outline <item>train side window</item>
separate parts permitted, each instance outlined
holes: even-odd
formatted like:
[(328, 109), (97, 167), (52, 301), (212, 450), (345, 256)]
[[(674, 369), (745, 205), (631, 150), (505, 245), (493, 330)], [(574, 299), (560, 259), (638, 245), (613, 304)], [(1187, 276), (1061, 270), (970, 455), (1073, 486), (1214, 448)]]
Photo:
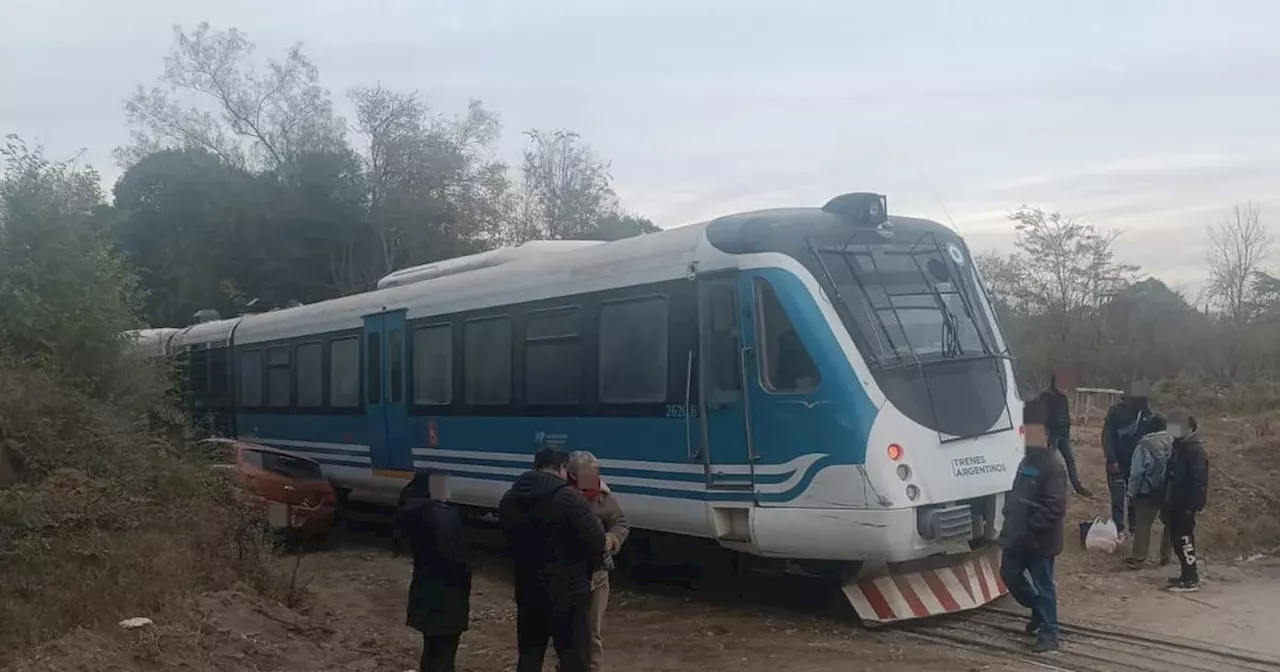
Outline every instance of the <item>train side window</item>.
[(417, 405), (449, 405), (452, 401), (452, 329), (450, 324), (440, 324), (415, 329), (413, 337), (413, 403)]
[(366, 400), (368, 404), (382, 404), (382, 356), (381, 347), (382, 341), (380, 332), (367, 332), (366, 337), (366, 353), (367, 357), (366, 368)]
[(577, 306), (530, 312), (525, 319), (525, 402), (532, 405), (570, 405), (578, 403), (582, 384), (582, 371), (580, 333), (580, 311)]
[(209, 383), (211, 405), (220, 408), (227, 407), (229, 396), (228, 365), (227, 347), (215, 347), (210, 350)]
[(757, 278), (754, 283), (756, 296), (757, 330), (760, 336), (759, 354), (761, 382), (768, 391), (780, 393), (805, 393), (815, 389), (822, 378), (820, 373), (779, 301), (773, 287), (763, 279)]
[(295, 354), (296, 387), (295, 391), (296, 405), (300, 407), (313, 408), (323, 406), (323, 396), (322, 345), (317, 342), (300, 344), (297, 348)]
[(239, 368), (241, 407), (262, 407), (263, 384), (262, 357), (262, 350), (249, 350), (240, 352), (240, 364)]
[(510, 320), (506, 316), (468, 321), (464, 326), (464, 397), (467, 405), (490, 406), (505, 406), (511, 403), (512, 373), (512, 345)]
[(599, 315), (599, 400), (604, 403), (621, 404), (660, 403), (666, 401), (668, 368), (668, 302), (665, 296), (646, 297), (601, 303)]
[(267, 353), (267, 405), (274, 408), (290, 407), (291, 403), (291, 392), (292, 380), (290, 366), (290, 349), (286, 346), (268, 348)]
[(349, 337), (330, 341), (330, 362), (329, 379), (330, 385), (329, 402), (332, 407), (347, 408), (358, 407), (360, 398), (360, 342), (358, 337)]

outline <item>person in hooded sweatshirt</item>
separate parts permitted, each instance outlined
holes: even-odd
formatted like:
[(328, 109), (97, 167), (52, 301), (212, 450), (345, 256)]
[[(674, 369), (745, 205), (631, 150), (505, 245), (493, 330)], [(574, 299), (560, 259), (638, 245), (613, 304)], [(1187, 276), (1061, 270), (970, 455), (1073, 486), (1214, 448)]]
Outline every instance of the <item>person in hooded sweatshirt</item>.
[(458, 511), (433, 495), (431, 484), (432, 471), (420, 469), (402, 491), (395, 523), (400, 536), (413, 551), (413, 577), (410, 585), (407, 612), (407, 625), (422, 632), (424, 644), (418, 672), (453, 672), (461, 634), (468, 629), (472, 573), (467, 560), (467, 545), (464, 538), (462, 521)]
[[(1172, 450), (1173, 438), (1168, 434), (1166, 418), (1159, 414), (1153, 414), (1146, 423), (1146, 433), (1139, 441), (1134, 451), (1126, 489), (1129, 505), (1134, 512), (1134, 521), (1132, 555), (1124, 561), (1127, 567), (1136, 570), (1145, 566), (1150, 546), (1152, 527), (1163, 508), (1166, 489), (1167, 468)], [(1167, 546), (1168, 528), (1161, 540), (1161, 555)]]
[(1104, 421), (1102, 436), (1103, 451), (1106, 461), (1111, 508), (1111, 518), (1123, 538), (1134, 528), (1134, 512), (1130, 507), (1126, 512), (1128, 478), (1134, 451), (1150, 414), (1148, 399), (1143, 391), (1134, 386), (1120, 400), (1109, 409)]
[(1206, 504), (1209, 484), (1209, 472), (1207, 456), (1198, 432), (1198, 424), (1194, 417), (1183, 412), (1171, 414), (1169, 432), (1174, 437), (1167, 478), (1166, 512), (1173, 549), (1180, 566), (1180, 576), (1169, 580), (1167, 589), (1173, 592), (1193, 592), (1199, 589), (1200, 582), (1196, 558), (1195, 535), (1196, 516)]
[(1025, 403), (1023, 414), (1025, 454), (1017, 469), (1012, 489), (1007, 495), (1003, 513), (1005, 518), (998, 540), (1002, 550), (1000, 575), (1009, 592), (1019, 604), (1031, 610), (1031, 619), (1024, 630), (1036, 638), (1033, 650), (1040, 653), (1058, 649), (1059, 643), (1054, 563), (1063, 548), (1064, 526), (1067, 504), (1067, 476), (1063, 462), (1048, 444), (1044, 406), (1039, 398)]
[(535, 454), (533, 470), (521, 474), (499, 503), (499, 516), (504, 538), (513, 560), (517, 609), (518, 672), (540, 672), (549, 640), (556, 651), (560, 672), (589, 672), (591, 660), (591, 577), (605, 566), (606, 534), (586, 498), (567, 482), (568, 453), (553, 449), (542, 449)]

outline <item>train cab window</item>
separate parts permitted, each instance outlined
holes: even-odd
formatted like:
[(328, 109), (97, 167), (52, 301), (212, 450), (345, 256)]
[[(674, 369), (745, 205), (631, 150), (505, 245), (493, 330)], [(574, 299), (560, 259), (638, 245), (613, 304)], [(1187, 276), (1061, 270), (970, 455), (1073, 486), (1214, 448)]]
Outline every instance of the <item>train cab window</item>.
[(263, 386), (262, 355), (262, 350), (250, 350), (241, 352), (240, 357), (239, 375), (240, 383), (240, 401), (242, 407), (262, 407)]
[(358, 337), (350, 337), (330, 341), (329, 398), (330, 406), (340, 408), (358, 407), (360, 400), (360, 341)]
[(296, 384), (295, 395), (297, 407), (312, 408), (323, 406), (323, 395), (322, 344), (317, 342), (298, 345), (295, 354), (295, 380)]
[(288, 346), (282, 347), (272, 347), (267, 350), (267, 400), (268, 406), (275, 408), (289, 407), (292, 403), (291, 394), (292, 379), (290, 367), (290, 351)]
[(582, 366), (580, 350), (580, 309), (575, 306), (531, 312), (525, 317), (525, 402), (532, 405), (570, 405), (578, 403), (582, 384)]
[(512, 371), (512, 344), (510, 320), (505, 316), (468, 321), (464, 326), (464, 398), (467, 405), (488, 406), (505, 406), (511, 403)]
[(802, 393), (815, 390), (821, 378), (820, 373), (806, 349), (791, 321), (782, 307), (772, 286), (763, 279), (756, 279), (755, 284), (758, 331), (761, 344), (759, 350), (761, 378), (762, 383), (768, 391), (779, 393)]
[(418, 405), (449, 405), (452, 401), (452, 329), (450, 324), (439, 324), (416, 329), (413, 334), (412, 358), (413, 368), (413, 404)]
[(660, 403), (667, 399), (668, 354), (668, 303), (665, 296), (649, 296), (641, 298), (601, 303), (599, 315), (599, 398), (601, 402), (615, 404)]

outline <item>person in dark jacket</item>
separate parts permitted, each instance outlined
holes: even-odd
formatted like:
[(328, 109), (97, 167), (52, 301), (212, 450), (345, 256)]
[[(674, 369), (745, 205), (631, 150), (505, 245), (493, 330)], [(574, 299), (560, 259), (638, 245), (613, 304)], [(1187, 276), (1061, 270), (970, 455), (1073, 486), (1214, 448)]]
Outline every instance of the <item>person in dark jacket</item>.
[(511, 553), (515, 571), (515, 597), (517, 604), (518, 672), (537, 672), (541, 670), (549, 638), (557, 653), (560, 672), (588, 672), (590, 668), (591, 644), (590, 616), (592, 575), (603, 568), (606, 549), (605, 531), (586, 499), (567, 482), (568, 453), (553, 449), (542, 449), (535, 455), (534, 468), (519, 477), (500, 501), (499, 515), (504, 537)]
[(1058, 451), (1062, 456), (1072, 488), (1080, 496), (1091, 497), (1092, 493), (1083, 486), (1078, 474), (1077, 465), (1070, 439), (1071, 423), (1069, 401), (1066, 395), (1058, 388), (1058, 374), (1053, 374), (1050, 379), (1048, 386), (1040, 395), (1046, 414), (1046, 427), (1048, 434), (1048, 444), (1050, 448)]
[(410, 587), (407, 611), (407, 625), (421, 632), (425, 641), (418, 672), (453, 672), (461, 634), (468, 629), (472, 573), (467, 561), (467, 548), (461, 518), (457, 510), (432, 496), (430, 470), (420, 470), (402, 491), (396, 518), (396, 527), (401, 537), (411, 548), (413, 556), (413, 575)]
[(1012, 490), (1006, 496), (1003, 525), (998, 541), (1002, 547), (1001, 578), (1016, 601), (1031, 610), (1031, 618), (1025, 631), (1036, 636), (1034, 652), (1046, 652), (1058, 648), (1058, 627), (1054, 564), (1063, 547), (1063, 528), (1067, 503), (1067, 478), (1064, 466), (1056, 453), (1048, 447), (1044, 405), (1037, 398), (1024, 406), (1025, 456), (1018, 466)]
[(1196, 516), (1206, 505), (1209, 482), (1209, 471), (1206, 451), (1200, 438), (1196, 418), (1184, 412), (1176, 412), (1170, 417), (1169, 431), (1175, 437), (1167, 475), (1166, 511), (1172, 545), (1180, 566), (1180, 576), (1169, 580), (1168, 589), (1173, 592), (1193, 592), (1199, 590), (1199, 577), (1196, 559), (1195, 536)]
[(1102, 435), (1103, 451), (1106, 458), (1111, 508), (1111, 518), (1122, 535), (1134, 528), (1134, 510), (1126, 507), (1128, 482), (1133, 454), (1139, 441), (1144, 434), (1144, 426), (1150, 414), (1148, 399), (1143, 392), (1135, 388), (1131, 390), (1109, 409), (1104, 421)]

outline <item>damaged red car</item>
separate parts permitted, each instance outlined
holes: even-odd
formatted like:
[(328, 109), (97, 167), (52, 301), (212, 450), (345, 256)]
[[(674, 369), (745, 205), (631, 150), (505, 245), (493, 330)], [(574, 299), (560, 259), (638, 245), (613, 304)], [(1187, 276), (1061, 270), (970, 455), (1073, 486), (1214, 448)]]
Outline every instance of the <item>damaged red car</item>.
[(274, 531), (285, 531), (304, 536), (323, 536), (333, 525), (337, 507), (336, 493), (316, 461), (263, 445), (226, 438), (211, 438), (198, 442), (201, 448), (212, 453), (218, 467), (234, 470), (237, 481), (244, 486), (252, 501), (264, 510), (266, 521)]

